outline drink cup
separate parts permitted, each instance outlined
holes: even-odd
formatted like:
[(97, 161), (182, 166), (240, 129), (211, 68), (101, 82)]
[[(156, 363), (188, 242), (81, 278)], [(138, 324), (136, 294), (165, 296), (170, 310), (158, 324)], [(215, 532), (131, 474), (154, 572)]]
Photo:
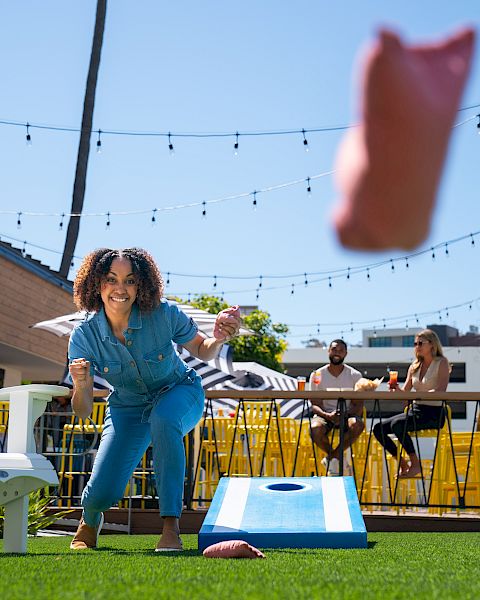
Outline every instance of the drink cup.
[(306, 381), (306, 377), (302, 377), (300, 376), (298, 377), (297, 378), (297, 387), (298, 391), (304, 391), (305, 389)]
[(389, 389), (391, 390), (396, 389), (398, 381), (398, 371), (391, 371), (393, 370), (389, 371)]
[(312, 383), (315, 385), (320, 385), (321, 381), (321, 373), (318, 371), (314, 373), (312, 379)]

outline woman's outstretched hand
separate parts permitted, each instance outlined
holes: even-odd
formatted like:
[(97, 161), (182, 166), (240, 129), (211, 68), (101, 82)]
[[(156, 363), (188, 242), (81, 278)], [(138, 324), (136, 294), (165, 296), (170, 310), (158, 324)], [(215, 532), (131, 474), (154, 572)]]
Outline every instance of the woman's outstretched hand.
[(239, 305), (236, 305), (223, 310), (218, 314), (215, 323), (213, 334), (214, 338), (220, 341), (227, 341), (238, 335), (241, 324)]

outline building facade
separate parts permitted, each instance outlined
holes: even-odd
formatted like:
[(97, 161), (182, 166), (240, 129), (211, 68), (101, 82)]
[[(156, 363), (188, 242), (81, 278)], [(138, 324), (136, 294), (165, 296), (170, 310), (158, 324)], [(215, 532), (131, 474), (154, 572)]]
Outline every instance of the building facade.
[(62, 277), (57, 273), (4, 241), (0, 241), (0, 279), (2, 283), (2, 295), (0, 299), (0, 387), (19, 385), (24, 381), (56, 383), (62, 378), (66, 362), (68, 338), (60, 338), (48, 332), (30, 327), (37, 322), (75, 312), (75, 307), (72, 300), (72, 282)]

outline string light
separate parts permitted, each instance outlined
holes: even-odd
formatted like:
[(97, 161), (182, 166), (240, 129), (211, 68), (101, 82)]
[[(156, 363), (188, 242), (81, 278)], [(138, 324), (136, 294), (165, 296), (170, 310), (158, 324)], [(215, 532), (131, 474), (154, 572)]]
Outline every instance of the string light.
[(175, 152), (173, 144), (171, 140), (171, 134), (169, 131), (168, 136), (168, 147), (170, 156), (173, 156)]
[(256, 210), (257, 206), (257, 202), (256, 197), (257, 192), (255, 190), (253, 193), (253, 201), (252, 205), (254, 210)]
[(308, 152), (309, 150), (308, 140), (306, 139), (305, 130), (306, 129), (302, 129), (303, 139), (303, 143), (305, 151)]
[[(268, 278), (273, 281), (285, 279), (293, 280), (298, 279), (298, 283), (305, 284), (306, 279), (309, 286), (326, 281), (333, 284), (333, 280), (345, 277), (348, 281), (355, 275), (366, 273), (367, 282), (372, 280), (371, 271), (380, 269), (388, 264), (391, 268), (397, 261), (402, 260), (407, 264), (410, 258), (417, 258), (427, 253), (431, 253), (436, 248), (449, 246), (467, 239), (474, 241), (474, 236), (480, 235), (480, 231), (470, 233), (447, 242), (443, 242), (424, 250), (402, 257), (384, 259), (374, 263), (363, 264), (353, 268), (349, 266), (325, 271), (289, 273), (266, 275), (237, 275), (233, 274), (225, 275), (217, 274), (217, 279), (240, 280), (251, 280), (255, 279), (259, 281), (258, 286), (266, 290), (276, 290), (290, 287), (290, 282), (284, 284), (264, 286), (264, 279)], [(177, 277), (194, 278), (212, 278), (214, 274), (182, 273), (174, 273)], [(233, 289), (225, 291), (233, 294), (255, 292), (256, 286), (251, 288)], [(17, 229), (22, 228), (22, 216), (32, 214), (20, 211), (16, 213), (17, 219)], [(62, 252), (31, 243), (30, 245), (55, 254), (62, 254)], [(111, 227), (111, 216), (119, 213), (107, 212), (105, 215), (107, 228)], [(65, 213), (53, 213), (58, 215), (60, 223), (64, 223), (64, 218), (69, 215)], [(153, 225), (157, 209), (152, 209), (150, 218)], [(3, 234), (5, 238), (21, 243), (23, 241)], [(8, 211), (9, 215), (14, 211)], [(80, 261), (83, 257), (77, 257)]]
[(390, 259), (391, 267), (391, 271), (393, 275), (395, 272), (395, 268), (393, 259)]
[(478, 117), (478, 122), (476, 126), (477, 128), (477, 132), (480, 136), (480, 114), (476, 115), (477, 119)]
[[(405, 315), (390, 317), (383, 317), (382, 321), (385, 328), (387, 322), (392, 325), (401, 320), (405, 320), (406, 328), (409, 328), (409, 319), (414, 319), (418, 327), (420, 323), (419, 316), (431, 316), (437, 314), (440, 321), (442, 321), (442, 309), (448, 319), (450, 316), (450, 311), (468, 306), (468, 310), (473, 311), (473, 302), (480, 302), (480, 297), (471, 300), (434, 311), (427, 311), (420, 313), (413, 313)], [(317, 323), (313, 324), (316, 328), (319, 334), (321, 327), (329, 327), (341, 325), (348, 326), (351, 331), (355, 331), (354, 326), (364, 325), (373, 323), (374, 336), (376, 337), (377, 331), (377, 327), (375, 323), (370, 320), (365, 320), (361, 321), (349, 321), (345, 323)], [(22, 244), (21, 254), (26, 257), (27, 249), (27, 245), (51, 252), (61, 253), (35, 244), (31, 244), (23, 239)], [(171, 272), (167, 272), (166, 286), (170, 285)], [(290, 327), (297, 327), (312, 326), (312, 324), (303, 325), (294, 324), (286, 325)], [(295, 284), (291, 283), (291, 294), (294, 295), (295, 291)], [(260, 289), (256, 287), (257, 299), (259, 298)], [(218, 280), (219, 276), (215, 275), (215, 279), (218, 287)], [(14, 239), (2, 234), (2, 238)], [(222, 300), (224, 297), (225, 293), (222, 289)], [(75, 256), (74, 258), (81, 260), (83, 258)], [(190, 300), (191, 293), (189, 291), (188, 296)], [(19, 242), (21, 240), (14, 240)]]
[(406, 269), (409, 269), (409, 266), (408, 257), (405, 257), (405, 265)]
[(256, 300), (259, 300), (259, 288), (257, 288), (256, 291)]
[(239, 135), (238, 130), (235, 135), (234, 151), (234, 155), (235, 157), (238, 156), (239, 150)]
[(474, 246), (475, 246), (475, 242), (473, 234), (472, 233), (470, 234), (471, 240), (471, 245)]
[(333, 286), (332, 285), (332, 281), (330, 275), (328, 278), (328, 285), (331, 290)]
[(153, 209), (152, 213), (151, 222), (152, 226), (154, 226), (156, 222), (156, 215), (157, 209)]
[(432, 253), (431, 256), (432, 260), (434, 261), (436, 257), (435, 254), (434, 249), (432, 246), (430, 249)]
[(26, 142), (27, 146), (31, 146), (32, 145), (32, 141), (30, 131), (29, 132), (30, 126), (28, 122), (26, 124)]
[(304, 273), (304, 285), (307, 286), (308, 286), (308, 280), (307, 273)]
[(66, 214), (62, 213), (61, 218), (61, 220), (59, 224), (59, 230), (61, 231), (63, 230), (64, 220), (65, 215)]
[[(416, 326), (420, 326), (419, 316), (427, 318), (435, 317), (442, 318), (442, 310), (448, 319), (451, 311), (454, 310), (468, 307), (468, 310), (472, 310), (474, 302), (480, 302), (480, 297), (468, 301), (445, 307), (420, 313), (413, 313), (381, 318), (382, 324), (382, 328), (386, 329), (387, 325), (394, 326), (400, 323), (405, 323), (405, 327), (409, 328), (410, 320), (415, 320)], [(354, 321), (314, 323), (285, 323), (289, 327), (294, 328), (304, 327), (317, 328), (317, 334), (321, 328), (344, 328), (349, 327), (350, 331), (356, 327), (361, 328), (370, 327), (377, 333), (377, 328), (378, 318), (374, 320), (369, 319)]]
[(214, 279), (213, 286), (214, 290), (217, 286), (217, 277), (218, 276), (214, 275)]
[(306, 181), (307, 183), (307, 189), (306, 187), (307, 194), (310, 198), (312, 193), (310, 181), (310, 177), (307, 177)]
[(101, 136), (102, 131), (99, 128), (98, 133), (98, 138), (96, 144), (96, 151), (98, 154), (101, 153), (102, 149), (102, 145)]
[(445, 243), (445, 254), (447, 258), (449, 258), (449, 254), (448, 243)]
[(202, 218), (206, 218), (206, 203), (204, 200), (202, 203)]
[[(228, 201), (251, 197), (252, 191), (204, 201), (200, 201), (157, 208), (157, 212), (165, 212), (196, 207), (204, 204), (215, 204)], [(295, 180), (255, 190), (255, 194), (268, 193), (305, 183), (305, 178)], [(148, 214), (152, 213), (152, 208), (123, 211), (111, 211), (110, 215), (122, 216), (126, 216)], [(69, 217), (102, 217), (106, 216), (106, 212), (85, 212), (81, 213), (64, 213)], [(36, 211), (21, 211), (26, 215), (38, 217), (51, 216), (61, 216), (58, 212), (51, 213)], [(332, 175), (335, 171), (327, 171), (310, 177), (311, 180), (317, 179)], [(0, 210), (0, 215), (14, 214), (18, 211), (12, 210)]]
[[(305, 128), (252, 131), (236, 132), (215, 132), (205, 133), (201, 132), (183, 133), (176, 133), (161, 131), (125, 130), (115, 129), (102, 129), (104, 135), (145, 137), (167, 137), (171, 138), (178, 137), (194, 139), (211, 138), (221, 138), (230, 137), (238, 135), (255, 137), (264, 136), (294, 135), (303, 134), (304, 140), (303, 144), (308, 147), (308, 141), (306, 144), (306, 133), (315, 133), (341, 131), (348, 130), (356, 125), (351, 123), (350, 125), (315, 127)], [(45, 125), (29, 123), (30, 128), (59, 132), (72, 132), (77, 133), (82, 131), (77, 127), (71, 127), (59, 125)], [(16, 121), (0, 119), (0, 125), (25, 127), (25, 121)], [(453, 127), (454, 128), (478, 118), (477, 129), (480, 130), (480, 113), (460, 123), (456, 123)], [(478, 108), (480, 104), (476, 104), (458, 108), (457, 113)], [(91, 133), (96, 130), (90, 130)]]

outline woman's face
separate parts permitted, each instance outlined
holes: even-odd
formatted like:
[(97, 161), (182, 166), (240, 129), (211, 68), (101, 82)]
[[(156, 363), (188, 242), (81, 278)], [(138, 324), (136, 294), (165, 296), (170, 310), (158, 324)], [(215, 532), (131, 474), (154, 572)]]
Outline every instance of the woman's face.
[(136, 299), (138, 284), (137, 279), (132, 270), (132, 266), (130, 260), (125, 258), (116, 258), (112, 262), (109, 272), (103, 278), (101, 284), (101, 298), (103, 302), (105, 310), (110, 316), (124, 316), (130, 314), (131, 308)]
[(420, 357), (424, 358), (433, 354), (433, 344), (424, 337), (416, 337), (414, 344), (416, 357), (420, 358)]

